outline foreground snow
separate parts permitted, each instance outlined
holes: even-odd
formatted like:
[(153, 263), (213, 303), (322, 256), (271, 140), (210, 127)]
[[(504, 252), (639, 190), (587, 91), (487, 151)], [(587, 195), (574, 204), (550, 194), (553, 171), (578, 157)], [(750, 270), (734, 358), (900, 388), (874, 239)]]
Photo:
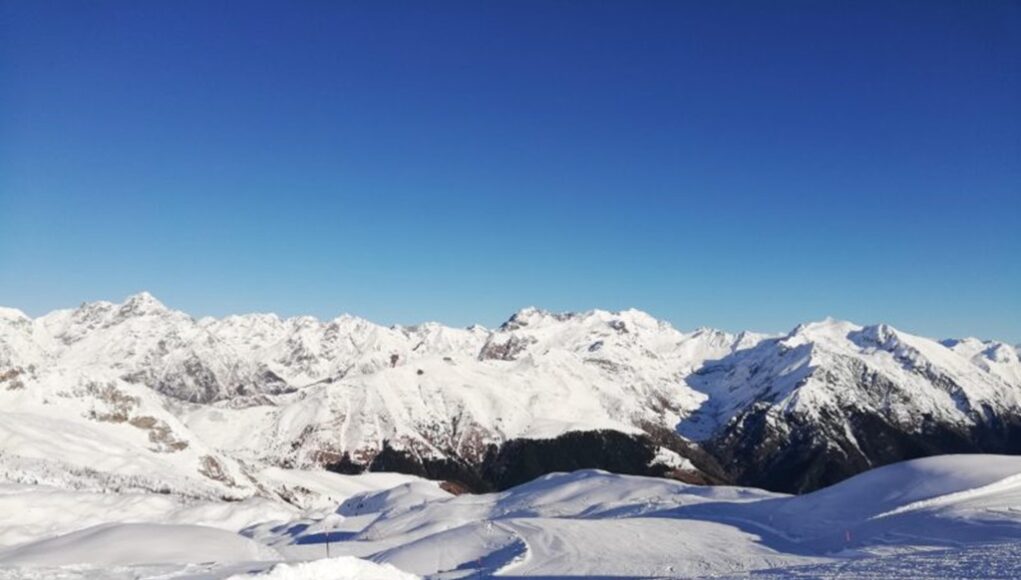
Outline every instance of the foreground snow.
[(156, 524), (103, 524), (68, 534), (15, 547), (0, 553), (0, 558), (5, 564), (54, 566), (79, 564), (83, 562), (104, 566), (127, 566), (151, 563), (186, 564), (213, 561), (265, 561), (279, 559), (279, 554), (273, 549), (234, 533), (205, 526)]
[(404, 572), (389, 564), (380, 564), (356, 558), (346, 557), (326, 558), (307, 562), (262, 564), (255, 562), (238, 565), (202, 564), (179, 568), (163, 565), (135, 567), (96, 568), (86, 567), (69, 567), (61, 568), (45, 567), (8, 569), (0, 568), (0, 579), (25, 579), (90, 580), (95, 579), (128, 580), (164, 578), (187, 578), (193, 580), (221, 579), (232, 580), (418, 580), (417, 576)]
[(1021, 577), (1021, 543), (1007, 542), (994, 544), (927, 550), (859, 558), (850, 558), (824, 564), (791, 567), (752, 572), (740, 577), (758, 580), (796, 578), (851, 578), (855, 579), (924, 578), (938, 579), (951, 578), (986, 579), (1012, 579)]
[[(135, 494), (107, 494), (103, 503), (93, 494), (21, 486), (4, 488), (0, 536), (8, 545), (0, 548), (0, 578), (157, 578), (230, 579), (453, 578), (486, 576), (753, 577), (1017, 577), (1021, 572), (1021, 457), (972, 455), (932, 457), (880, 468), (810, 495), (791, 496), (738, 487), (698, 487), (671, 481), (587, 471), (550, 475), (499, 494), (451, 496), (429, 481), (351, 481), (333, 509), (300, 511), (284, 504), (231, 502), (162, 506), (157, 498)], [(345, 476), (331, 475), (318, 483), (339, 496)], [(106, 523), (96, 525), (98, 504), (109, 508)], [(32, 525), (19, 529), (19, 515)], [(61, 524), (42, 525), (48, 518)]]
[(379, 564), (351, 557), (338, 557), (307, 562), (290, 564), (284, 563), (278, 564), (264, 571), (254, 571), (233, 576), (229, 580), (349, 580), (416, 580), (416, 576), (403, 572), (390, 564)]

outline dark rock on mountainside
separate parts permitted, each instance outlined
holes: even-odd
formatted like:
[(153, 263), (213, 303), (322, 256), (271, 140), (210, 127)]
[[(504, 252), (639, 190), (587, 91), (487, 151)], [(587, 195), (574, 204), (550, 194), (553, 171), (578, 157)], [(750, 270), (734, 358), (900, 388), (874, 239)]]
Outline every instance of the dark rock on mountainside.
[(707, 450), (716, 456), (734, 483), (788, 493), (805, 493), (834, 484), (872, 468), (905, 460), (942, 454), (977, 453), (1021, 454), (1021, 417), (992, 415), (981, 419), (974, 425), (955, 425), (941, 422), (930, 416), (924, 417), (920, 425), (902, 425), (878, 413), (850, 411), (839, 418), (825, 413), (819, 418), (810, 419), (796, 414), (784, 417), (782, 423), (770, 418), (766, 406), (747, 411), (721, 436), (707, 443)]
[(455, 482), (474, 492), (482, 493), (494, 490), (493, 486), (484, 479), (478, 466), (471, 464), (452, 455), (447, 458), (434, 458), (418, 456), (408, 451), (395, 449), (385, 442), (382, 449), (367, 467), (367, 471), (382, 472), (399, 472), (436, 480)]
[(665, 465), (651, 465), (656, 454), (656, 446), (646, 437), (628, 435), (614, 431), (590, 431), (586, 432), (570, 432), (553, 439), (519, 439), (508, 441), (488, 454), (482, 467), (483, 478), (498, 490), (506, 489), (532, 480), (548, 473), (573, 471), (580, 469), (601, 469), (621, 474), (663, 476), (669, 471)]
[[(480, 462), (469, 462), (452, 454), (445, 458), (422, 457), (406, 450), (396, 449), (386, 442), (368, 465), (359, 465), (346, 456), (337, 462), (326, 465), (326, 469), (345, 474), (358, 473), (365, 470), (377, 472), (392, 471), (443, 481), (462, 489), (477, 493), (504, 490), (553, 472), (567, 472), (582, 469), (601, 469), (615, 473), (672, 478), (698, 484), (719, 484), (727, 481), (723, 471), (713, 458), (666, 430), (653, 434), (632, 435), (610, 430), (568, 432), (552, 439), (516, 439), (490, 446)], [(665, 447), (688, 458), (700, 471), (682, 471), (654, 462), (659, 447)]]

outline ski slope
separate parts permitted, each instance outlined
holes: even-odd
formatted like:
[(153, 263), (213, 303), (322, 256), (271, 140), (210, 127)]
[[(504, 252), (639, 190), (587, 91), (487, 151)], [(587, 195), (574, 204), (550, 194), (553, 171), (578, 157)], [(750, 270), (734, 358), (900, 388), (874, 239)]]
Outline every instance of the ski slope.
[[(43, 490), (31, 486), (5, 487), (2, 505), (10, 509), (19, 500), (36, 523), (20, 533), (10, 514), (0, 527), (0, 578), (415, 578), (606, 576), (619, 577), (926, 577), (1015, 577), (1021, 569), (1021, 456), (953, 455), (920, 459), (879, 468), (814, 493), (792, 496), (739, 487), (700, 487), (667, 480), (618, 475), (591, 470), (549, 475), (501, 493), (453, 496), (426, 480), (345, 482), (354, 476), (327, 474), (319, 482), (335, 501), (331, 509), (316, 509), (201, 500), (186, 506), (161, 505), (156, 498), (137, 494), (106, 494), (107, 522), (98, 524), (100, 499), (86, 492)], [(81, 494), (83, 507), (74, 509), (72, 499)], [(48, 515), (61, 525), (42, 526)], [(77, 520), (64, 512), (77, 510), (83, 517)]]

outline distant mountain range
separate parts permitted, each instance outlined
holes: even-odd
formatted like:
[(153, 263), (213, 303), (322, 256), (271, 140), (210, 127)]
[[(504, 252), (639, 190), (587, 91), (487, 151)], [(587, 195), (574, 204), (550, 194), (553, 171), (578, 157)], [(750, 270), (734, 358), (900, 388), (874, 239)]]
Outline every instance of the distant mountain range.
[(557, 314), (531, 308), (521, 310), (498, 328), (451, 328), (436, 323), (385, 327), (349, 315), (328, 321), (261, 314), (195, 319), (142, 292), (120, 303), (94, 302), (32, 319), (15, 309), (0, 308), (0, 481), (52, 483), (81, 488), (159, 490), (183, 495), (229, 497), (296, 493), (261, 476), (270, 467), (323, 467), (343, 471), (397, 469), (450, 480), (470, 488), (501, 488), (549, 471), (593, 467), (712, 483), (731, 482), (793, 492), (812, 490), (881, 464), (915, 457), (952, 452), (1021, 453), (1021, 363), (1016, 345), (973, 339), (936, 341), (902, 332), (886, 325), (862, 326), (832, 319), (801, 325), (782, 336), (700, 329), (685, 333), (638, 310)]

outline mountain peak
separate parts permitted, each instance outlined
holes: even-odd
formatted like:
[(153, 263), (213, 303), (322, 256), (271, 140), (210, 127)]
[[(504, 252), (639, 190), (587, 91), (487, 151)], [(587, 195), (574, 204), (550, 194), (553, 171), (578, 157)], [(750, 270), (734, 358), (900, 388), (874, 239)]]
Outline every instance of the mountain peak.
[(515, 313), (505, 322), (500, 327), (501, 330), (515, 330), (539, 322), (548, 318), (553, 318), (557, 320), (567, 320), (575, 315), (571, 313), (558, 314), (532, 306), (521, 309)]
[(608, 323), (651, 328), (673, 328), (667, 323), (659, 320), (644, 311), (633, 308), (617, 311), (598, 309), (583, 311), (555, 312), (531, 306), (518, 310), (499, 328), (505, 331), (543, 324), (552, 324), (570, 321), (579, 321), (583, 323), (598, 324)]
[(0, 320), (6, 320), (18, 322), (28, 321), (30, 319), (25, 313), (18, 309), (6, 307), (0, 307)]
[(852, 322), (835, 318), (829, 315), (822, 320), (804, 323), (798, 325), (788, 334), (788, 338), (800, 335), (816, 338), (822, 337), (843, 338), (850, 332), (861, 329), (863, 327)]
[(150, 314), (167, 310), (166, 306), (147, 291), (141, 291), (126, 298), (124, 302), (120, 305), (118, 312), (123, 315), (137, 315)]

